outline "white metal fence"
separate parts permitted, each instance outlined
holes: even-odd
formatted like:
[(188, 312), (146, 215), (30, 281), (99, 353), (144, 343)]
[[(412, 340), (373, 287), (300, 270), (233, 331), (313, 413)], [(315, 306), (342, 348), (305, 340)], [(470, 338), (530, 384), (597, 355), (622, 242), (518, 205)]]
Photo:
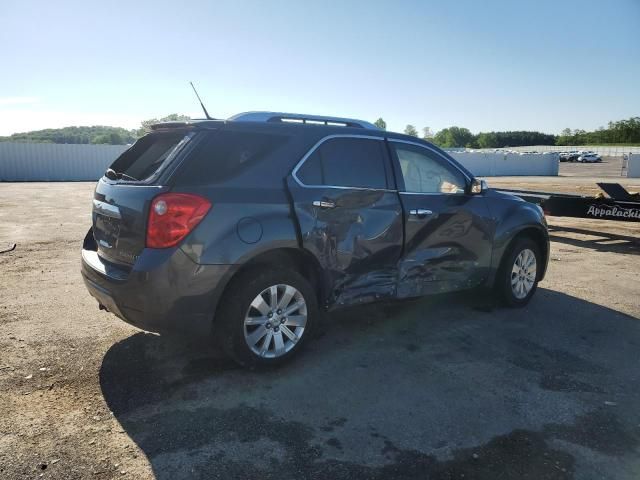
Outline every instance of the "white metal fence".
[(548, 153), (530, 154), (472, 151), (460, 152), (450, 151), (448, 153), (475, 175), (480, 176), (557, 176), (559, 169), (559, 158), (558, 154)]
[[(97, 181), (109, 166), (128, 146), (26, 143), (0, 142), (0, 181)], [(558, 175), (558, 154), (533, 154), (470, 152), (458, 152), (450, 151), (452, 155), (473, 173), (480, 176), (526, 175)]]
[(101, 177), (107, 167), (129, 146), (109, 145), (94, 145), (0, 142), (0, 181), (94, 181)]
[(627, 177), (632, 178), (640, 178), (640, 154), (633, 154), (629, 156), (627, 167)]

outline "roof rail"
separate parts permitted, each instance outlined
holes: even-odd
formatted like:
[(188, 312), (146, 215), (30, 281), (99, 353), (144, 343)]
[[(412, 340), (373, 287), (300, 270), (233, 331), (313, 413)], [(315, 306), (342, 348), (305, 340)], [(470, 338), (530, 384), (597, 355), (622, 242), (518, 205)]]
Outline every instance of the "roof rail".
[(229, 121), (251, 122), (272, 122), (295, 123), (335, 126), (340, 126), (379, 130), (379, 128), (372, 123), (361, 120), (347, 118), (324, 116), (275, 112), (267, 112), (255, 111), (249, 112), (241, 113), (228, 118)]

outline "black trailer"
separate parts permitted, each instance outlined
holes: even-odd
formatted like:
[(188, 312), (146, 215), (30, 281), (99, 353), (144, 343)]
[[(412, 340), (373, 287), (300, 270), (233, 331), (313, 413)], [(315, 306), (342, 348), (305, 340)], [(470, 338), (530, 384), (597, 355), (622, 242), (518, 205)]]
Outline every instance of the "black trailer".
[(560, 193), (519, 190), (495, 189), (510, 194), (516, 195), (530, 202), (538, 204), (542, 207), (546, 215), (551, 216), (600, 219), (605, 220), (640, 222), (640, 197), (629, 193), (624, 187), (616, 183), (596, 183), (608, 196), (598, 195), (594, 197)]

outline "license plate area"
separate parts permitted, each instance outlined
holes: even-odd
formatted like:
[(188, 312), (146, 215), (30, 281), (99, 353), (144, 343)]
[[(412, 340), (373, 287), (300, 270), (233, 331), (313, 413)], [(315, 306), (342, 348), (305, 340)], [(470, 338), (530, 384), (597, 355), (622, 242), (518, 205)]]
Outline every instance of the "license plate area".
[(99, 214), (96, 214), (94, 223), (95, 227), (94, 229), (95, 237), (99, 247), (110, 249), (115, 247), (120, 233), (120, 220), (116, 218)]

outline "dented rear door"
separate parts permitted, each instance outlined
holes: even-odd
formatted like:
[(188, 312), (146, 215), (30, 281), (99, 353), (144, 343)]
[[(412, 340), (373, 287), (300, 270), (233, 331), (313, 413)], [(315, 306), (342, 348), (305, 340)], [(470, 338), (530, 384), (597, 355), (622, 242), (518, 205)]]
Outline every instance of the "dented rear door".
[(306, 155), (288, 179), (288, 184), (299, 225), (302, 245), (320, 261), (326, 276), (324, 283), (330, 287), (326, 294), (328, 305), (350, 305), (396, 295), (397, 264), (401, 254), (403, 239), (403, 220), (402, 209), (392, 176), (387, 150), (382, 137), (370, 136), (337, 135), (325, 138)]

